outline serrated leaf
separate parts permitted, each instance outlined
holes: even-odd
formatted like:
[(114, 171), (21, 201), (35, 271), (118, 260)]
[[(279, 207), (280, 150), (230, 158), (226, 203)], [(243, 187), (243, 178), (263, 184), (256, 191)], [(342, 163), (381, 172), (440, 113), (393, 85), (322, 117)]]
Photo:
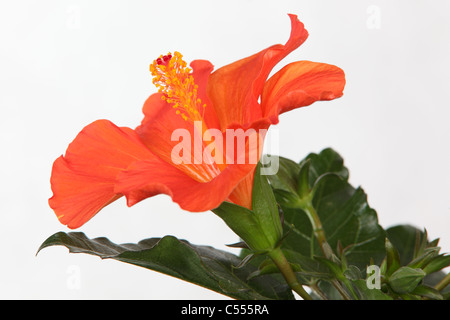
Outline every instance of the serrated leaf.
[(287, 285), (269, 276), (264, 276), (248, 281), (248, 276), (257, 269), (249, 264), (239, 269), (235, 268), (242, 260), (233, 254), (207, 246), (194, 245), (184, 240), (179, 240), (172, 236), (166, 236), (162, 238), (145, 239), (136, 244), (116, 244), (105, 238), (90, 239), (82, 232), (72, 232), (68, 233), (58, 232), (47, 239), (41, 246), (38, 252), (47, 247), (58, 245), (67, 247), (71, 253), (84, 253), (98, 256), (103, 259), (113, 259), (160, 272), (207, 288), (236, 299), (293, 299), (292, 293)]

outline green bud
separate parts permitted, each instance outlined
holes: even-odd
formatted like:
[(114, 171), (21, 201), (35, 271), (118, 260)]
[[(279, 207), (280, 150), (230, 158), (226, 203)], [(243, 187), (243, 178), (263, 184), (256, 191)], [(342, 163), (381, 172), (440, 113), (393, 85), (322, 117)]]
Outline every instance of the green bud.
[(401, 267), (390, 276), (388, 282), (392, 290), (397, 293), (402, 294), (406, 294), (412, 292), (419, 284), (422, 281), (426, 274), (423, 270), (419, 269), (415, 269), (408, 267)]

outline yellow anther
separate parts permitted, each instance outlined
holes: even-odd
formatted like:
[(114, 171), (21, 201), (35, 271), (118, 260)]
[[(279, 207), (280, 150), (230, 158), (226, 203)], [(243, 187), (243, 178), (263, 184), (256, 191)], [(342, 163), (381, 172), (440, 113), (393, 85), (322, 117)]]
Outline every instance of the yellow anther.
[[(173, 108), (180, 110), (175, 111), (186, 121), (201, 121), (203, 117), (203, 109), (207, 106), (201, 103), (201, 99), (197, 97), (198, 87), (194, 82), (194, 78), (191, 74), (192, 69), (188, 67), (186, 62), (182, 59), (182, 55), (178, 52), (174, 52), (172, 57), (171, 53), (164, 56), (162, 55), (151, 64), (149, 69), (153, 77), (153, 81), (159, 92), (163, 93), (162, 99), (168, 103), (173, 104)], [(202, 114), (198, 111), (202, 109)]]

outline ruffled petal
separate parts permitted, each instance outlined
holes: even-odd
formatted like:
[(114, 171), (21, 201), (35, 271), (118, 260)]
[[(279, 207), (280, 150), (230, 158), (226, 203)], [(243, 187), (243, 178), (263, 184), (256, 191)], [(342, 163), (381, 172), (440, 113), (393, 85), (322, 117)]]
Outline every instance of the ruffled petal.
[(113, 191), (117, 174), (128, 167), (132, 162), (144, 159), (157, 159), (140, 140), (133, 130), (128, 128), (119, 128), (109, 121), (105, 120), (98, 120), (85, 127), (68, 147), (65, 155), (58, 158), (53, 164), (51, 178), (51, 187), (54, 195), (49, 199), (50, 206), (54, 211), (61, 223), (73, 229), (79, 227), (85, 223), (104, 207), (122, 196)]
[(211, 74), (208, 82), (207, 93), (212, 102), (221, 125), (221, 129), (224, 130), (231, 126), (248, 124), (262, 117), (262, 114), (258, 99), (263, 89), (264, 83), (274, 66), (287, 55), (302, 44), (308, 38), (308, 33), (302, 24), (295, 15), (289, 15), (291, 22), (291, 32), (289, 40), (283, 45), (274, 45), (256, 54), (220, 68)]
[(331, 100), (342, 96), (345, 85), (345, 74), (341, 69), (333, 65), (308, 61), (299, 61), (287, 65), (271, 77), (265, 84), (261, 100), (261, 106), (264, 118), (269, 118), (272, 124), (278, 123), (278, 115), (293, 109), (309, 105), (317, 101), (326, 100)]

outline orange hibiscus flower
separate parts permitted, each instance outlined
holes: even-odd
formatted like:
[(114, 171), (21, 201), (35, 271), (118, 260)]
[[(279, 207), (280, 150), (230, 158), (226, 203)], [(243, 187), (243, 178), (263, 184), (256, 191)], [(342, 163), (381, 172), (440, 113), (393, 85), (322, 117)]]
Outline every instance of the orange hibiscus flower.
[[(178, 52), (157, 58), (150, 67), (154, 82), (159, 91), (148, 98), (143, 107), (144, 119), (136, 129), (119, 127), (107, 120), (98, 120), (85, 127), (68, 147), (66, 153), (54, 161), (51, 177), (52, 196), (49, 200), (50, 207), (54, 210), (60, 222), (73, 229), (81, 226), (107, 205), (123, 196), (127, 198), (127, 205), (131, 206), (144, 199), (159, 194), (167, 194), (184, 210), (198, 212), (214, 209), (224, 201), (230, 201), (251, 209), (251, 194), (254, 171), (257, 161), (236, 161), (236, 155), (229, 161), (228, 154), (237, 148), (232, 147), (221, 153), (217, 132), (222, 133), (225, 138), (229, 135), (228, 130), (264, 130), (277, 123), (279, 114), (297, 108), (309, 105), (316, 101), (334, 99), (342, 96), (345, 82), (344, 72), (336, 66), (308, 61), (291, 62), (267, 80), (269, 74), (276, 64), (305, 41), (309, 34), (295, 15), (289, 15), (291, 22), (291, 32), (289, 40), (283, 45), (274, 45), (255, 54), (213, 71), (213, 65), (205, 60), (194, 60), (188, 67)], [(201, 136), (199, 145), (194, 138), (193, 149), (187, 148), (183, 150), (182, 159), (190, 161), (174, 161), (174, 151), (180, 143), (174, 136), (174, 132), (181, 129), (191, 136)], [(248, 149), (250, 136), (246, 136), (245, 141)], [(213, 146), (214, 154), (206, 152)], [(263, 136), (258, 135), (259, 146)], [(259, 161), (260, 147), (257, 151)]]

